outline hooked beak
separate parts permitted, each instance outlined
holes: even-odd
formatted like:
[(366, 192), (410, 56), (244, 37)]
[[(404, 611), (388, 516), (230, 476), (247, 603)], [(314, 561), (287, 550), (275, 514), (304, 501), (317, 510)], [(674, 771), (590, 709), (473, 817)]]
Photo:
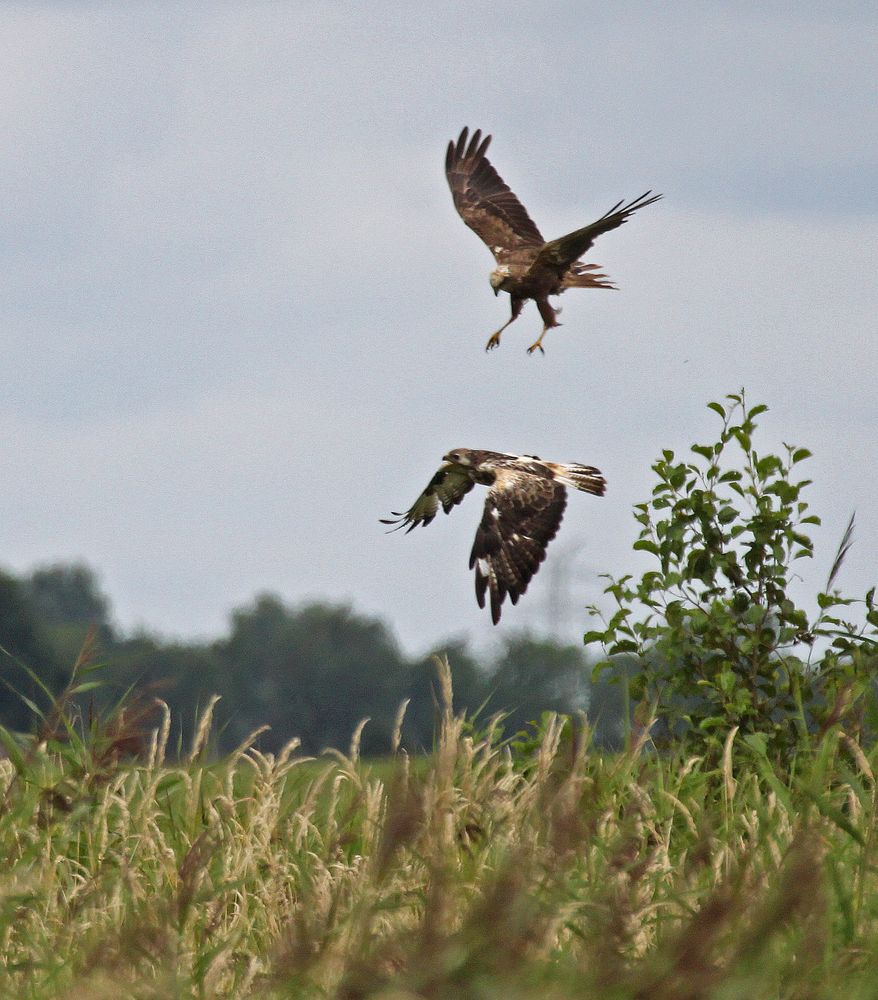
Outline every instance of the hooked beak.
[(500, 291), (499, 287), (495, 287), (494, 290), (495, 297), (497, 297), (499, 295), (499, 291)]

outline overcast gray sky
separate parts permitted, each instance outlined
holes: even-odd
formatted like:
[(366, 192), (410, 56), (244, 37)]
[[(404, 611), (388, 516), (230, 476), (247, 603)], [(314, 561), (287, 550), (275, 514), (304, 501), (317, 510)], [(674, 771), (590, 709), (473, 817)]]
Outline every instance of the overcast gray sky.
[[(218, 635), (231, 608), (268, 589), (291, 601), (327, 597), (385, 617), (412, 652), (453, 634), (485, 642), (493, 627), (475, 603), (467, 560), (482, 501), (475, 496), (425, 530), (386, 536), (377, 518), (411, 504), (450, 447), (480, 447), (597, 464), (610, 482), (606, 499), (575, 494), (540, 577), (499, 628), (545, 623), (553, 585), (565, 594), (559, 638), (575, 642), (588, 623), (581, 607), (600, 595), (599, 573), (639, 570), (631, 508), (652, 490), (651, 462), (663, 446), (682, 451), (717, 428), (704, 404), (740, 387), (772, 409), (761, 418), (763, 451), (787, 441), (813, 449), (811, 505), (824, 519), (814, 564), (798, 564), (812, 593), (822, 584), (850, 511), (857, 508), (858, 534), (839, 583), (857, 593), (874, 583), (878, 534), (876, 447), (878, 203), (878, 15), (874, 4), (479, 2), (458, 3), (6, 4), (0, 13), (1, 363), (0, 564), (16, 573), (55, 560), (84, 559), (98, 570), (119, 622), (182, 637)], [(541, 325), (532, 303), (490, 356), (482, 347), (509, 309), (488, 287), (492, 256), (455, 214), (442, 171), (445, 144), (465, 125), (493, 132), (492, 160), (548, 238), (588, 223), (617, 201), (653, 188), (666, 197), (599, 241), (592, 255), (621, 287), (618, 293), (573, 291), (562, 297), (564, 327), (547, 335), (545, 358), (525, 354)]]

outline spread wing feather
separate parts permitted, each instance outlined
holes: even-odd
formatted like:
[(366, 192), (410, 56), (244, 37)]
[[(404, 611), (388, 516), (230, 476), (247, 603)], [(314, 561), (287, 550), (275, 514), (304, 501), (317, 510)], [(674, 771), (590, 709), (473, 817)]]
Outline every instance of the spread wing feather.
[(564, 273), (570, 265), (589, 250), (597, 237), (622, 225), (636, 211), (661, 199), (662, 195), (652, 195), (650, 191), (625, 205), (621, 201), (594, 223), (545, 244), (537, 255), (531, 266), (531, 272), (547, 269), (560, 275)]
[(485, 156), (492, 136), (482, 137), (481, 130), (476, 130), (468, 142), (468, 128), (464, 128), (456, 142), (450, 141), (447, 150), (445, 169), (455, 206), (462, 219), (488, 246), (499, 263), (503, 264), (509, 255), (524, 248), (541, 248), (545, 241), (524, 207)]
[(496, 625), (500, 618), (502, 604), (507, 595), (515, 605), (545, 558), (546, 547), (558, 531), (566, 505), (566, 491), (563, 485), (551, 479), (515, 471), (498, 469), (496, 481), (487, 494), (483, 516), (477, 531), (470, 558), (470, 568), (475, 568), (475, 587), (478, 605), (484, 608), (486, 593), (490, 595), (492, 620)]
[(393, 519), (380, 519), (381, 523), (395, 525), (394, 531), (406, 526), (406, 534), (416, 526), (429, 524), (437, 514), (440, 504), (446, 515), (456, 505), (460, 503), (465, 495), (473, 488), (473, 481), (465, 469), (452, 463), (443, 463), (424, 490), (409, 510), (405, 512), (392, 512)]

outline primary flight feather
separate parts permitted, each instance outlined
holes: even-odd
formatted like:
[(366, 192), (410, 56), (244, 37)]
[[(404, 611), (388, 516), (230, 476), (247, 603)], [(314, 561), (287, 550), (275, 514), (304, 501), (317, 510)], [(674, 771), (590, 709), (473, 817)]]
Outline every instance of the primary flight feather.
[(580, 259), (591, 247), (598, 236), (622, 225), (636, 211), (659, 200), (663, 195), (651, 195), (650, 191), (627, 203), (620, 201), (593, 224), (546, 243), (524, 207), (485, 156), (492, 137), (476, 130), (470, 139), (468, 128), (464, 128), (456, 142), (449, 142), (445, 164), (446, 175), (456, 208), (462, 219), (487, 244), (498, 264), (489, 279), (496, 295), (503, 290), (511, 296), (511, 318), (487, 340), (486, 350), (498, 347), (502, 331), (517, 318), (528, 298), (535, 300), (544, 324), (540, 337), (528, 349), (529, 354), (538, 349), (543, 353), (542, 341), (547, 330), (557, 326), (557, 310), (549, 303), (548, 296), (560, 294), (568, 288), (615, 288), (597, 264), (583, 264)]
[(443, 463), (410, 509), (381, 521), (410, 531), (416, 526), (429, 524), (441, 508), (448, 514), (476, 484), (488, 486), (483, 515), (475, 537), (469, 564), (475, 571), (475, 586), (478, 605), (483, 608), (488, 593), (493, 623), (499, 623), (502, 605), (507, 595), (515, 605), (544, 560), (547, 545), (554, 538), (561, 523), (567, 500), (566, 485), (601, 497), (605, 491), (605, 480), (597, 468), (578, 464), (562, 464), (544, 461), (535, 456), (520, 456), (490, 451), (458, 448), (443, 456)]

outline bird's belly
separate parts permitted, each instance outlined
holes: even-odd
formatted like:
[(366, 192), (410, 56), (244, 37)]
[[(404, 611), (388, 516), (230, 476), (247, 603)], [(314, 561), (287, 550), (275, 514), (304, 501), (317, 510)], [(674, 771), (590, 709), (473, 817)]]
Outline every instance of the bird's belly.
[(561, 280), (554, 274), (544, 275), (529, 275), (517, 280), (513, 288), (507, 288), (510, 293), (521, 299), (536, 299), (559, 294), (563, 289)]

